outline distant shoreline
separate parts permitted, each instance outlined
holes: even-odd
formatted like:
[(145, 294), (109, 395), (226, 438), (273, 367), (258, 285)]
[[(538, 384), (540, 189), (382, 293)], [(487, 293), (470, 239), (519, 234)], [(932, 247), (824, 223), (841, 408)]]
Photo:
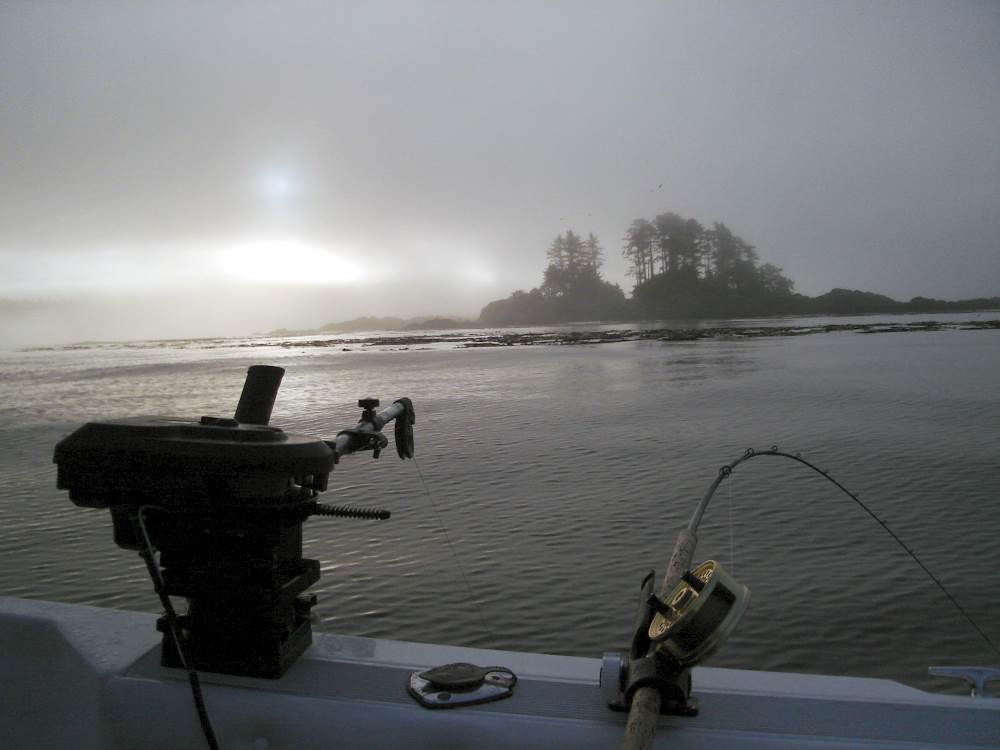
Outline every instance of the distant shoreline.
[(429, 331), (537, 327), (564, 325), (625, 325), (663, 321), (690, 321), (779, 320), (791, 318), (836, 317), (865, 317), (875, 315), (931, 315), (1000, 312), (1000, 297), (948, 301), (916, 297), (907, 302), (899, 302), (885, 296), (856, 290), (834, 289), (826, 294), (813, 298), (795, 294), (784, 301), (791, 306), (786, 309), (742, 310), (688, 309), (681, 305), (678, 309), (664, 309), (660, 315), (588, 316), (585, 310), (575, 318), (555, 319), (514, 316), (517, 320), (488, 314), (496, 304), (510, 302), (514, 297), (486, 306), (477, 319), (440, 315), (408, 318), (365, 316), (306, 329), (277, 329), (255, 335), (276, 337), (363, 333), (379, 331), (410, 333)]
[(917, 296), (903, 303), (878, 293), (838, 288), (817, 297), (810, 297), (795, 293), (766, 297), (731, 295), (695, 290), (653, 294), (647, 281), (643, 296), (626, 299), (621, 314), (600, 315), (600, 309), (587, 305), (585, 300), (560, 312), (558, 300), (548, 299), (535, 289), (530, 293), (516, 292), (507, 298), (489, 303), (481, 312), (478, 322), (495, 326), (530, 326), (558, 324), (586, 318), (589, 310), (607, 322), (629, 322), (637, 319), (656, 320), (724, 320), (827, 316), (904, 315), (934, 315), (970, 313), (997, 310), (1000, 306), (1000, 297), (966, 299), (949, 301)]
[[(58, 346), (22, 348), (18, 351), (66, 351), (111, 348), (145, 348), (178, 345), (207, 349), (230, 348), (340, 348), (344, 351), (363, 351), (372, 347), (390, 347), (401, 349), (453, 343), (453, 348), (486, 348), (547, 345), (588, 345), (647, 340), (679, 342), (803, 336), (823, 333), (850, 332), (869, 334), (919, 332), (1000, 330), (1000, 317), (982, 320), (941, 321), (919, 320), (911, 322), (819, 323), (815, 325), (729, 325), (694, 327), (625, 327), (606, 330), (543, 330), (535, 332), (479, 333), (483, 328), (498, 329), (482, 325), (465, 327), (454, 333), (416, 333), (412, 331), (347, 338), (331, 333), (317, 331), (277, 335), (269, 334), (245, 336), (115, 342), (82, 342)], [(507, 328), (543, 328), (547, 326), (512, 326)], [(789, 316), (760, 319), (779, 321)], [(568, 324), (557, 324), (548, 328), (565, 328)], [(575, 325), (612, 325), (592, 322)], [(302, 341), (302, 336), (323, 336)], [(842, 317), (874, 317), (878, 314)]]

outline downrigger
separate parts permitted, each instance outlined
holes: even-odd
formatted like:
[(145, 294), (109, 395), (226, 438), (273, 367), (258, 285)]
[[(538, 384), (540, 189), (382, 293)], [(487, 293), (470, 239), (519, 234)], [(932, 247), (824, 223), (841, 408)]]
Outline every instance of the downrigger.
[[(86, 423), (56, 445), (54, 460), (58, 467), (58, 485), (78, 507), (110, 508), (115, 541), (121, 548), (138, 551), (147, 563), (166, 613), (157, 623), (163, 635), (162, 662), (165, 666), (257, 677), (279, 678), (312, 641), (309, 613), (317, 598), (305, 591), (320, 578), (319, 561), (303, 558), (302, 523), (312, 515), (386, 520), (390, 512), (378, 508), (322, 505), (316, 498), (327, 489), (329, 475), (342, 456), (371, 449), (376, 459), (389, 442), (381, 430), (394, 421), (395, 447), (400, 459), (413, 458), (414, 409), (409, 399), (401, 398), (380, 412), (378, 399), (360, 399), (362, 414), (358, 424), (329, 440), (287, 433), (268, 423), (284, 370), (278, 367), (252, 366), (249, 370), (234, 418), (204, 416), (197, 420), (165, 417), (139, 417)], [(170, 596), (187, 599), (187, 612), (176, 614), (170, 601)]]

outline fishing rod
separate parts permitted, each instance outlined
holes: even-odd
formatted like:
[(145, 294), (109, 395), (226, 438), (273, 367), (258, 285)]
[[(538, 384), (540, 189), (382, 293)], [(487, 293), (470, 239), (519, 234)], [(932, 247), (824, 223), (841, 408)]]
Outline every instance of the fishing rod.
[[(749, 591), (722, 571), (713, 560), (691, 569), (697, 538), (697, 530), (711, 500), (718, 488), (740, 464), (758, 457), (769, 456), (792, 460), (817, 473), (832, 483), (876, 521), (924, 572), (993, 651), (1000, 657), (1000, 649), (911, 548), (862, 500), (827, 472), (797, 454), (788, 453), (773, 445), (767, 450), (747, 449), (742, 455), (722, 467), (700, 500), (688, 524), (678, 535), (662, 582), (659, 596), (652, 594), (652, 574), (644, 581), (636, 632), (631, 655), (633, 660), (650, 661), (655, 667), (651, 674), (634, 679), (627, 675), (631, 665), (625, 661), (621, 665), (623, 679), (637, 685), (632, 692), (622, 750), (647, 750), (651, 748), (657, 720), (665, 699), (672, 704), (665, 707), (668, 712), (691, 715), (697, 713), (697, 707), (690, 695), (690, 676), (685, 668), (703, 659), (721, 645), (735, 627), (747, 607)], [(722, 589), (736, 597), (723, 616), (696, 634), (704, 639), (702, 648), (679, 649), (670, 639), (671, 631), (693, 614), (702, 614), (697, 608), (706, 593), (707, 584), (717, 578)], [(619, 665), (612, 660), (610, 671), (618, 669)], [(689, 622), (688, 632), (674, 635), (692, 636)]]

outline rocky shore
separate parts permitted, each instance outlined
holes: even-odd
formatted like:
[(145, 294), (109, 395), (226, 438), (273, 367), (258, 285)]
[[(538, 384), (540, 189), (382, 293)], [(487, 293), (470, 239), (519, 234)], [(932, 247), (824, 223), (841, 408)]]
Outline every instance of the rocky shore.
[(800, 325), (714, 326), (692, 328), (621, 328), (587, 331), (543, 330), (524, 332), (475, 329), (445, 333), (404, 333), (363, 337), (344, 337), (331, 335), (312, 338), (305, 336), (267, 336), (244, 339), (226, 338), (121, 342), (82, 342), (62, 346), (25, 348), (21, 351), (57, 351), (120, 348), (136, 349), (181, 347), (199, 349), (279, 347), (289, 349), (316, 347), (339, 348), (343, 351), (361, 351), (373, 348), (399, 350), (448, 347), (457, 348), (483, 348), (548, 345), (591, 345), (646, 340), (670, 342), (688, 342), (702, 340), (736, 340), (753, 338), (786, 337), (841, 332), (868, 334), (969, 330), (1000, 330), (1000, 318), (990, 320), (889, 322)]
[[(874, 323), (830, 324), (811, 326), (730, 326), (691, 328), (616, 329), (599, 331), (555, 331), (496, 333), (468, 332), (451, 334), (399, 335), (349, 339), (343, 338), (328, 338), (277, 342), (281, 346), (290, 348), (311, 347), (339, 347), (347, 349), (374, 347), (408, 348), (452, 343), (455, 348), (481, 348), (544, 345), (590, 345), (645, 340), (657, 340), (667, 342), (756, 338), (798, 336), (838, 332), (852, 332), (868, 334), (953, 330), (1000, 330), (1000, 320), (971, 320), (956, 323), (952, 322), (922, 321), (902, 323)], [(243, 345), (252, 346), (275, 345), (273, 341), (251, 341)]]

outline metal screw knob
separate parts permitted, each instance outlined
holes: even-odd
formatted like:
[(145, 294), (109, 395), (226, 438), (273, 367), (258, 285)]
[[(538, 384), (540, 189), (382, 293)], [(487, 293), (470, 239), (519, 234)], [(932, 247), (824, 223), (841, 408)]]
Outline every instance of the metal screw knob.
[(380, 401), (376, 398), (364, 398), (358, 400), (358, 406), (364, 409), (372, 409), (379, 406)]

